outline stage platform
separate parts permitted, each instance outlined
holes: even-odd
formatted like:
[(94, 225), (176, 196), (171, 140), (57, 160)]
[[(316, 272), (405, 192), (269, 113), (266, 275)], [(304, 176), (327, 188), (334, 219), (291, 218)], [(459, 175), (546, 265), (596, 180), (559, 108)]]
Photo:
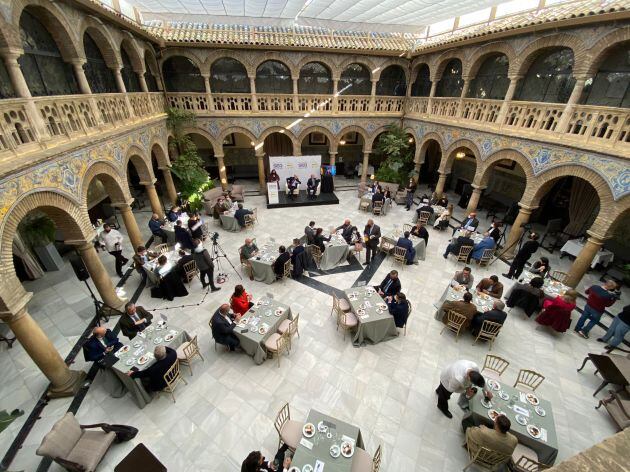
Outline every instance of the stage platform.
[(279, 193), (279, 203), (275, 204), (267, 204), (267, 208), (271, 209), (276, 208), (282, 208), (306, 206), (329, 205), (339, 204), (339, 200), (334, 193), (324, 193), (319, 195), (314, 199), (308, 199), (305, 191), (300, 191), (299, 196), (295, 196), (295, 200), (290, 199), (283, 191)]

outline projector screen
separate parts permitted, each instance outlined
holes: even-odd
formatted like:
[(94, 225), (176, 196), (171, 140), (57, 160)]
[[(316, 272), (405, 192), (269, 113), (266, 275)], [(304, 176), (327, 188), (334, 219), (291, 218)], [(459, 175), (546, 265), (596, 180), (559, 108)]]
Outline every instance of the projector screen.
[(300, 189), (305, 189), (307, 181), (312, 173), (316, 178), (321, 179), (321, 170), (320, 172), (321, 158), (320, 154), (315, 156), (269, 156), (270, 171), (275, 169), (280, 178), (280, 190), (283, 191), (286, 189), (286, 179), (296, 174), (301, 182)]

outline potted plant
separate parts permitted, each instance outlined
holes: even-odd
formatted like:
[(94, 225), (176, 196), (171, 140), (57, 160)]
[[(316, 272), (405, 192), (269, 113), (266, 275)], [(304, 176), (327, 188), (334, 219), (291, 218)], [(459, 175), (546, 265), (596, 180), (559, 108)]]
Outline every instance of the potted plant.
[(46, 271), (53, 271), (60, 270), (63, 266), (63, 261), (57, 249), (54, 244), (56, 232), (56, 227), (54, 222), (47, 215), (40, 213), (31, 215), (27, 215), (20, 224), (19, 230), (24, 240), (30, 247), (37, 256), (40, 262)]

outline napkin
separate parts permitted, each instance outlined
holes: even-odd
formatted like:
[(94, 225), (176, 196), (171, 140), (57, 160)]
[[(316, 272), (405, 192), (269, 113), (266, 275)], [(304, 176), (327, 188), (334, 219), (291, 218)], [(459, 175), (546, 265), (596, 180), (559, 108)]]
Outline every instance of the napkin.
[(303, 438), (300, 440), (300, 444), (310, 450), (312, 450), (313, 446), (313, 443), (305, 438)]
[(514, 405), (512, 408), (515, 413), (520, 414), (526, 417), (530, 417), (529, 410), (528, 410), (517, 405)]
[(324, 469), (325, 464), (324, 462), (320, 460), (316, 460), (315, 466), (314, 468), (314, 472), (322, 472)]
[(545, 442), (547, 442), (548, 437), (547, 430), (543, 428), (540, 428), (541, 433), (541, 437), (539, 439)]
[(345, 441), (352, 443), (354, 446), (355, 442), (355, 439), (352, 438), (347, 436), (348, 435), (342, 435), (342, 440)]
[(520, 402), (524, 403), (528, 402), (527, 401), (525, 393), (521, 392), (519, 394)]

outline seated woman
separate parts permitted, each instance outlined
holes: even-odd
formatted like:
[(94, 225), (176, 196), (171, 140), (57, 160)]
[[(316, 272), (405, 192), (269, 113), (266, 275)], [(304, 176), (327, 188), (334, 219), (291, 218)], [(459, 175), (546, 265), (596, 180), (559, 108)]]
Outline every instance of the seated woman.
[(425, 240), (425, 248), (428, 244), (429, 234), (424, 225), (419, 221), (417, 221), (415, 226), (411, 228), (411, 235)]
[(323, 236), (323, 229), (321, 228), (317, 228), (315, 234), (314, 238), (314, 242), (313, 244), (317, 246), (321, 251), (322, 253), (325, 251), (325, 247), (324, 242), (326, 242), (330, 241), (331, 237), (330, 236), (327, 238)]
[(564, 295), (558, 296), (552, 300), (545, 300), (543, 304), (543, 310), (536, 320), (541, 325), (551, 326), (556, 332), (563, 333), (568, 329), (571, 323), (571, 312), (576, 306), (575, 300), (579, 294), (574, 290), (567, 290)]
[[(291, 468), (292, 456), (292, 452), (286, 452), (288, 447), (285, 443), (278, 451), (273, 461), (267, 462), (260, 451), (252, 451), (243, 462), (241, 466), (241, 472), (283, 472), (287, 471)], [(282, 466), (280, 467), (281, 462)]]
[(239, 284), (235, 286), (234, 292), (230, 299), (230, 304), (231, 308), (235, 314), (244, 315), (253, 305), (252, 301), (252, 296), (246, 292), (243, 286)]
[(394, 321), (397, 328), (403, 328), (406, 324), (409, 313), (409, 304), (405, 296), (402, 292), (398, 292), (394, 297), (388, 296), (385, 300), (388, 306), (390, 314), (394, 317)]
[(450, 219), (452, 215), (453, 210), (453, 206), (451, 203), (436, 219), (434, 223), (434, 228), (442, 230), (448, 227)]
[(550, 270), (550, 265), (548, 257), (541, 257), (540, 259), (533, 263), (529, 270), (529, 272), (537, 274), (541, 277), (546, 277)]

